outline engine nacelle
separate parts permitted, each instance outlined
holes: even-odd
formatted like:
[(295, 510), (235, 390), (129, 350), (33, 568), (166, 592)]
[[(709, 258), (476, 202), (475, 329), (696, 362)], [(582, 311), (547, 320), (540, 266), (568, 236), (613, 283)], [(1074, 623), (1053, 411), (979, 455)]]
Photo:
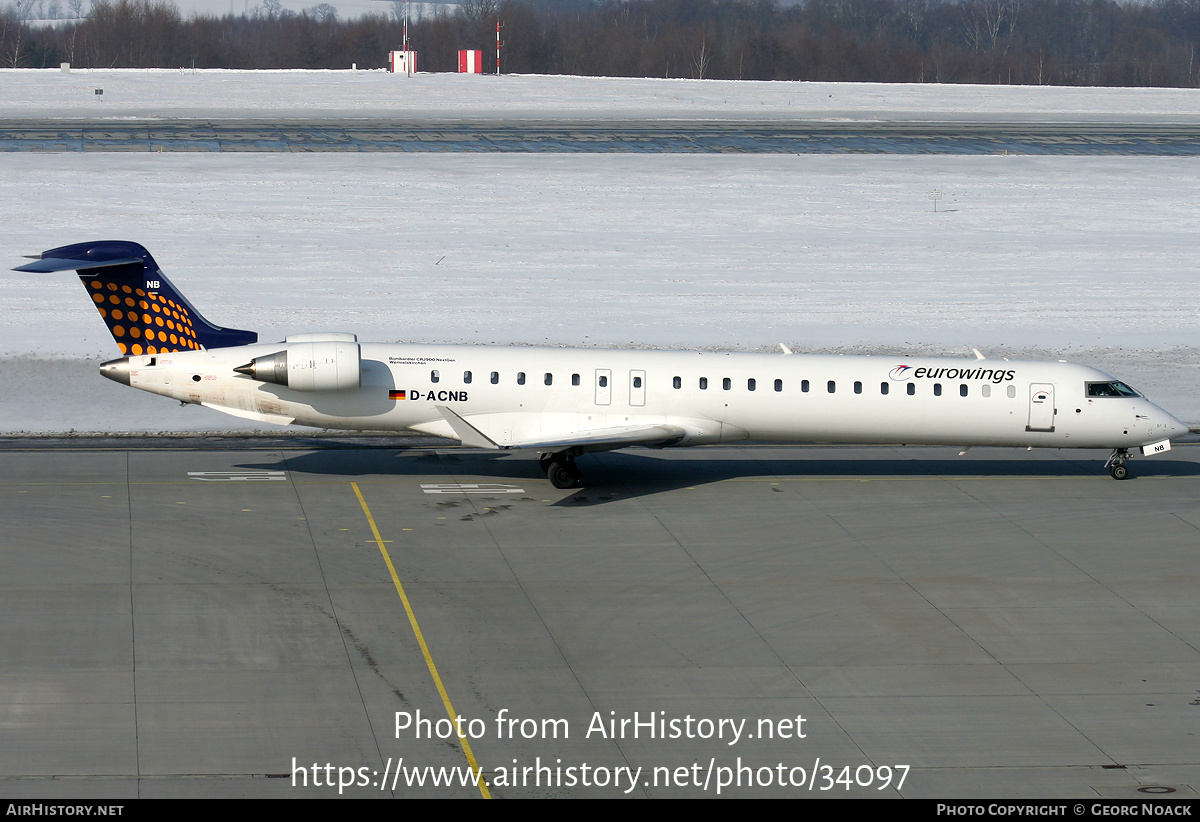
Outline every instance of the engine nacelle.
[(314, 342), (290, 342), (284, 350), (262, 357), (255, 358), (248, 363), (234, 370), (260, 381), (286, 386), (297, 391), (332, 391), (352, 389), (361, 387), (361, 370), (360, 347), (355, 341), (328, 341)]

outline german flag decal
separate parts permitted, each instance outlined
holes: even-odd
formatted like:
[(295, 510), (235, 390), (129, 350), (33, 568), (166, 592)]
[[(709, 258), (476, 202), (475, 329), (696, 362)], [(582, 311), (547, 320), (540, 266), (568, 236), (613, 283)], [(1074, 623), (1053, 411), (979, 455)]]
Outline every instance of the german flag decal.
[(406, 400), (406, 390), (389, 390), (389, 399), (394, 400)]

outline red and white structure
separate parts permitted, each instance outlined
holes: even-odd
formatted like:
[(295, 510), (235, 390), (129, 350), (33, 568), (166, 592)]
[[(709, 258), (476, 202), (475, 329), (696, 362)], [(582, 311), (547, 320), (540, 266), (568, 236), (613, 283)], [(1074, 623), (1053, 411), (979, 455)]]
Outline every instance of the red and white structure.
[(389, 54), (389, 70), (393, 73), (398, 73), (411, 75), (417, 71), (416, 64), (416, 59), (417, 53), (413, 51), (391, 51)]
[(459, 50), (458, 55), (458, 73), (471, 73), (482, 74), (482, 50)]

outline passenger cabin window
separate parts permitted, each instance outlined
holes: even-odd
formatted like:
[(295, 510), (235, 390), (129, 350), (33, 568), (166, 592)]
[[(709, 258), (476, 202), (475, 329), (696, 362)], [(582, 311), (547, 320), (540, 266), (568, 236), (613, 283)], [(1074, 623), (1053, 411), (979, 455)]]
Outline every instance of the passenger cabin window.
[(673, 387), (676, 389), (680, 389), (682, 384), (681, 376), (674, 376), (673, 379)]
[(854, 384), (854, 394), (862, 394), (862, 385), (861, 381), (856, 381)]
[(774, 382), (774, 390), (777, 392), (782, 392), (783, 388), (783, 381), (780, 379), (775, 379)]
[(941, 384), (934, 384), (933, 388), (933, 392), (934, 396), (942, 396), (942, 388)]
[(580, 375), (576, 373), (577, 374), (572, 374), (572, 386), (578, 386), (581, 384), (581, 380)]
[(808, 393), (810, 389), (810, 384), (809, 380), (802, 380), (801, 389), (803, 393)]
[(731, 379), (727, 377), (723, 379), (722, 386), (723, 390), (730, 390), (731, 386)]
[(490, 380), (491, 384), (498, 384), (499, 380), (499, 373), (494, 371), (490, 375)]
[(700, 377), (699, 380), (699, 388), (702, 390), (707, 390), (708, 384), (708, 379), (705, 377)]
[(753, 378), (748, 378), (747, 383), (747, 391), (756, 391), (756, 380)]
[(440, 375), (438, 370), (432, 370), (431, 373), (430, 379), (432, 383), (438, 383), (440, 379)]
[(889, 385), (887, 382), (883, 382), (880, 386), (881, 395), (887, 395), (889, 392)]
[(463, 380), (464, 384), (470, 384), (472, 381), (472, 371), (465, 371), (464, 373)]
[(831, 394), (835, 393), (836, 389), (836, 382), (832, 380), (827, 382), (827, 391)]
[(544, 374), (544, 384), (548, 386), (552, 385), (553, 378), (551, 373), (548, 372)]
[(915, 388), (915, 384), (911, 383), (907, 383), (907, 394), (911, 396), (915, 395), (916, 391)]
[(1008, 398), (1016, 398), (1016, 385), (1008, 385), (1007, 388), (1007, 394)]
[(965, 384), (960, 384), (959, 391), (961, 397), (968, 397), (968, 386)]
[(991, 392), (991, 384), (983, 384), (981, 391), (983, 398), (990, 398)]
[(526, 378), (525, 372), (518, 372), (517, 377), (517, 385), (524, 385)]

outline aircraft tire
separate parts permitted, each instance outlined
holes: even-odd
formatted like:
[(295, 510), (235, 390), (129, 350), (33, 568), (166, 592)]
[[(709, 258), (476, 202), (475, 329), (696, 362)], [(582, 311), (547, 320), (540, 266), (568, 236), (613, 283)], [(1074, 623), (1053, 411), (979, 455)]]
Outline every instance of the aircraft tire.
[(1111, 466), (1109, 470), (1111, 477), (1115, 480), (1124, 480), (1128, 478), (1128, 468), (1123, 464), (1119, 463)]
[(564, 490), (578, 487), (580, 478), (578, 471), (572, 463), (553, 460), (547, 470), (547, 477), (555, 488)]

